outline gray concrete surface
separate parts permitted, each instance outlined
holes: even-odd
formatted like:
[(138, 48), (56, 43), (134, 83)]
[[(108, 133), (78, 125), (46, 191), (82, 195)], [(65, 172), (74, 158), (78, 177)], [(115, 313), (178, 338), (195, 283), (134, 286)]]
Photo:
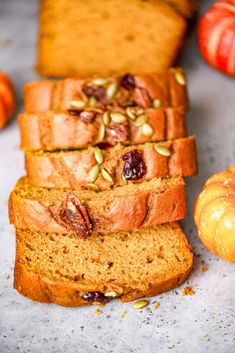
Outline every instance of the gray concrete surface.
[[(142, 312), (133, 310), (130, 303), (124, 304), (114, 302), (102, 309), (102, 315), (95, 317), (94, 307), (84, 308), (64, 308), (53, 305), (44, 305), (32, 302), (22, 297), (12, 288), (15, 238), (13, 228), (8, 224), (7, 211), (7, 202), (8, 196), (18, 177), (24, 173), (23, 164), (23, 155), (19, 148), (19, 134), (16, 121), (0, 133), (0, 286), (0, 353), (30, 352), (35, 353), (85, 353), (132, 352), (151, 353), (155, 352), (200, 353), (210, 352), (217, 353), (235, 353), (235, 264), (227, 263), (208, 252), (199, 241), (192, 220), (192, 212), (195, 199), (203, 183), (212, 173), (226, 168), (235, 161), (235, 81), (220, 74), (211, 69), (200, 59), (195, 43), (193, 34), (186, 47), (182, 62), (188, 73), (191, 99), (191, 110), (188, 116), (189, 131), (197, 135), (198, 151), (200, 166), (200, 173), (196, 180), (188, 180), (188, 215), (183, 225), (195, 252), (195, 266), (189, 282), (196, 294), (192, 296), (181, 297), (182, 287), (152, 300), (157, 300), (160, 304), (159, 308), (153, 312), (152, 306)], [(35, 59), (37, 8), (37, 2), (33, 0), (0, 0), (0, 69), (4, 70), (12, 76), (16, 90), (19, 108), (22, 100), (22, 84), (37, 77), (33, 69)], [(208, 267), (208, 272), (202, 272), (202, 260)], [(213, 1), (203, 1), (203, 10)], [(126, 317), (122, 319), (121, 314), (126, 309)]]

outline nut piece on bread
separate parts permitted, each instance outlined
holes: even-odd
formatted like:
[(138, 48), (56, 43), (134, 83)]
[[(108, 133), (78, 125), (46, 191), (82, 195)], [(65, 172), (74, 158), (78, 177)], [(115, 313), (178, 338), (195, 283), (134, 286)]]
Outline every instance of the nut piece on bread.
[(172, 66), (183, 43), (187, 26), (186, 21), (177, 11), (164, 0), (151, 0), (147, 1), (137, 0), (128, 1), (120, 0), (98, 0), (82, 1), (72, 0), (68, 1), (62, 0), (53, 1), (49, 0), (41, 0), (37, 70), (41, 75), (59, 77), (89, 75), (96, 73), (100, 75), (107, 75), (115, 73), (121, 74), (129, 71), (140, 72), (159, 71)]
[(184, 235), (178, 224), (173, 223), (150, 228), (126, 232), (112, 233), (102, 236), (92, 233), (89, 241), (79, 240), (73, 235), (50, 233), (45, 233), (27, 230), (16, 229), (16, 258), (14, 288), (23, 295), (33, 300), (45, 303), (54, 303), (65, 306), (76, 306), (92, 304), (105, 304), (115, 297), (124, 302), (133, 300), (142, 297), (150, 297), (171, 289), (183, 283), (187, 278), (192, 268), (193, 262), (193, 255)]
[(157, 144), (151, 143), (135, 146), (128, 146), (124, 147), (119, 145), (106, 150), (102, 150), (98, 148), (90, 147), (85, 150), (62, 151), (56, 152), (30, 152), (26, 153), (26, 169), (30, 184), (43, 187), (52, 188), (70, 188), (77, 189), (82, 187), (87, 188), (91, 184), (97, 186), (97, 191), (104, 190), (129, 183), (140, 183), (144, 181), (148, 181), (154, 178), (195, 176), (197, 173), (197, 162), (195, 140), (195, 136), (185, 138), (172, 141), (162, 142)]
[[(34, 230), (39, 231), (63, 233), (75, 233), (80, 237), (81, 225), (85, 233), (81, 237), (87, 237), (88, 232), (93, 231), (101, 233), (116, 232), (123, 230), (128, 230), (153, 226), (164, 223), (171, 222), (183, 219), (186, 211), (185, 202), (185, 184), (183, 178), (179, 178), (161, 179), (153, 179), (148, 182), (144, 182), (136, 184), (131, 184), (100, 192), (85, 190), (57, 189), (50, 189), (34, 187), (29, 184), (27, 178), (21, 178), (10, 195), (9, 208), (10, 222), (17, 228)], [(73, 196), (75, 201), (74, 206), (67, 198)], [(89, 218), (89, 222), (83, 222)]]

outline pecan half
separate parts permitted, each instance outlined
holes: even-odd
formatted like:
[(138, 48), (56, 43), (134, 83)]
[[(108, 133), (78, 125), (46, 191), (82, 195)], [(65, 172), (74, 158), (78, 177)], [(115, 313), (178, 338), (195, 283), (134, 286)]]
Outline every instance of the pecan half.
[(74, 231), (79, 238), (87, 239), (92, 228), (88, 213), (85, 206), (82, 203), (74, 193), (68, 193), (66, 200), (62, 205), (58, 212), (58, 213), (55, 217), (58, 221), (60, 223), (64, 226), (70, 230)]
[(69, 109), (68, 112), (69, 114), (77, 117), (83, 122), (86, 124), (89, 124), (93, 122), (95, 118), (96, 114), (96, 112), (94, 111), (88, 111), (72, 109)]
[(148, 93), (145, 89), (139, 87), (135, 89), (132, 95), (132, 96), (135, 101), (137, 106), (139, 106), (143, 108), (148, 108), (152, 106), (152, 102), (150, 97)]
[(111, 144), (114, 145), (118, 143), (124, 143), (128, 141), (128, 130), (126, 125), (111, 122), (107, 128), (106, 129), (106, 141)]

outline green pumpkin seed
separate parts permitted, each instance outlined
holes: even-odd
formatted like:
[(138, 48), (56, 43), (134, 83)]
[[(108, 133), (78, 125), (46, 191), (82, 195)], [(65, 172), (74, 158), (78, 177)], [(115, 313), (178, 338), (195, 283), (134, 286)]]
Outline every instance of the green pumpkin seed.
[(92, 107), (93, 107), (97, 104), (97, 100), (96, 97), (92, 96), (91, 96), (88, 101), (88, 105)]
[(156, 152), (157, 152), (161, 155), (169, 157), (171, 155), (171, 151), (165, 146), (160, 144), (156, 144), (154, 145)]
[(150, 138), (152, 137), (154, 132), (153, 129), (149, 124), (145, 123), (142, 128), (142, 131), (145, 136), (149, 138)]
[(108, 79), (104, 77), (96, 77), (98, 78), (94, 78), (92, 81), (92, 83), (98, 86), (100, 86), (104, 85), (108, 83)]
[(102, 151), (101, 150), (97, 148), (96, 150), (95, 148), (94, 154), (96, 161), (98, 164), (102, 164), (104, 160), (104, 156)]
[(96, 166), (93, 166), (89, 174), (91, 182), (92, 183), (94, 183), (97, 179), (99, 175), (100, 171), (100, 167), (98, 165), (94, 165)]
[(183, 86), (187, 85), (186, 84), (186, 80), (184, 75), (180, 72), (176, 72), (175, 74), (175, 78), (178, 83)]
[(145, 114), (140, 114), (142, 115), (139, 115), (135, 121), (135, 123), (137, 126), (141, 126), (145, 124), (147, 122), (148, 118), (149, 117)]
[(101, 124), (99, 129), (98, 138), (98, 142), (102, 142), (104, 140), (105, 134), (105, 125), (103, 124)]
[(106, 95), (108, 99), (112, 99), (116, 94), (118, 90), (118, 86), (117, 83), (112, 83), (107, 87), (106, 94)]
[(109, 297), (113, 298), (117, 297), (117, 293), (115, 292), (108, 292), (104, 294), (106, 296), (104, 297)]
[(161, 108), (162, 104), (160, 100), (159, 99), (155, 99), (152, 104), (154, 108)]
[(109, 113), (107, 110), (103, 115), (103, 121), (106, 126), (108, 126), (110, 123), (110, 119), (111, 121)]
[(111, 183), (113, 183), (113, 180), (111, 176), (105, 169), (101, 169), (101, 174), (105, 180), (106, 180)]
[(139, 300), (132, 304), (132, 308), (137, 309), (142, 309), (148, 305), (149, 303), (149, 301), (147, 300)]
[(133, 112), (131, 107), (127, 107), (126, 109), (126, 113), (129, 118), (133, 120), (137, 119), (136, 118), (136, 116)]
[(125, 123), (127, 121), (127, 117), (124, 115), (120, 113), (116, 112), (111, 112), (113, 113), (110, 113), (111, 120), (116, 123), (121, 124)]
[(86, 104), (83, 100), (74, 100), (70, 102), (70, 107), (73, 108), (78, 108), (76, 109), (84, 108)]
[(96, 184), (90, 183), (86, 185), (88, 186), (87, 187), (92, 190), (96, 192), (100, 191), (100, 189)]

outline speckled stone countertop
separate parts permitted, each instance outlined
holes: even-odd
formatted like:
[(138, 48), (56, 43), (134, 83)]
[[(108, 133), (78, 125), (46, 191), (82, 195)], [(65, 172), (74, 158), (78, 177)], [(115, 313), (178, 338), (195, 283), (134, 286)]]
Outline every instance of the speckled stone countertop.
[[(154, 311), (151, 305), (142, 311), (132, 310), (131, 303), (123, 304), (115, 301), (101, 309), (102, 313), (99, 317), (94, 314), (95, 307), (75, 308), (65, 308), (52, 305), (44, 305), (32, 302), (21, 296), (12, 288), (15, 245), (14, 230), (8, 223), (7, 208), (8, 196), (16, 181), (24, 172), (23, 165), (23, 154), (19, 149), (19, 133), (16, 120), (0, 134), (0, 247), (1, 251), (0, 262), (0, 353), (28, 352), (33, 353), (94, 353), (128, 352), (155, 353), (172, 351), (179, 353), (235, 353), (235, 264), (227, 263), (208, 252), (199, 241), (192, 219), (193, 204), (202, 184), (212, 173), (226, 168), (235, 161), (235, 80), (227, 78), (211, 69), (200, 59), (195, 43), (195, 38), (193, 33), (187, 44), (181, 63), (187, 70), (191, 101), (191, 108), (188, 118), (189, 131), (196, 134), (200, 167), (200, 173), (197, 178), (188, 180), (188, 214), (183, 226), (195, 252), (195, 266), (188, 282), (195, 292), (194, 296), (181, 296), (184, 286), (156, 298), (151, 298), (151, 303), (159, 302), (160, 306)], [(26, 82), (37, 78), (33, 68), (35, 57), (37, 13), (37, 0), (0, 0), (0, 68), (12, 76), (16, 90), (19, 107), (22, 99), (22, 85)], [(202, 11), (213, 1), (204, 1)], [(208, 268), (207, 272), (202, 271), (203, 262)], [(126, 311), (126, 317), (121, 317), (122, 311)]]

